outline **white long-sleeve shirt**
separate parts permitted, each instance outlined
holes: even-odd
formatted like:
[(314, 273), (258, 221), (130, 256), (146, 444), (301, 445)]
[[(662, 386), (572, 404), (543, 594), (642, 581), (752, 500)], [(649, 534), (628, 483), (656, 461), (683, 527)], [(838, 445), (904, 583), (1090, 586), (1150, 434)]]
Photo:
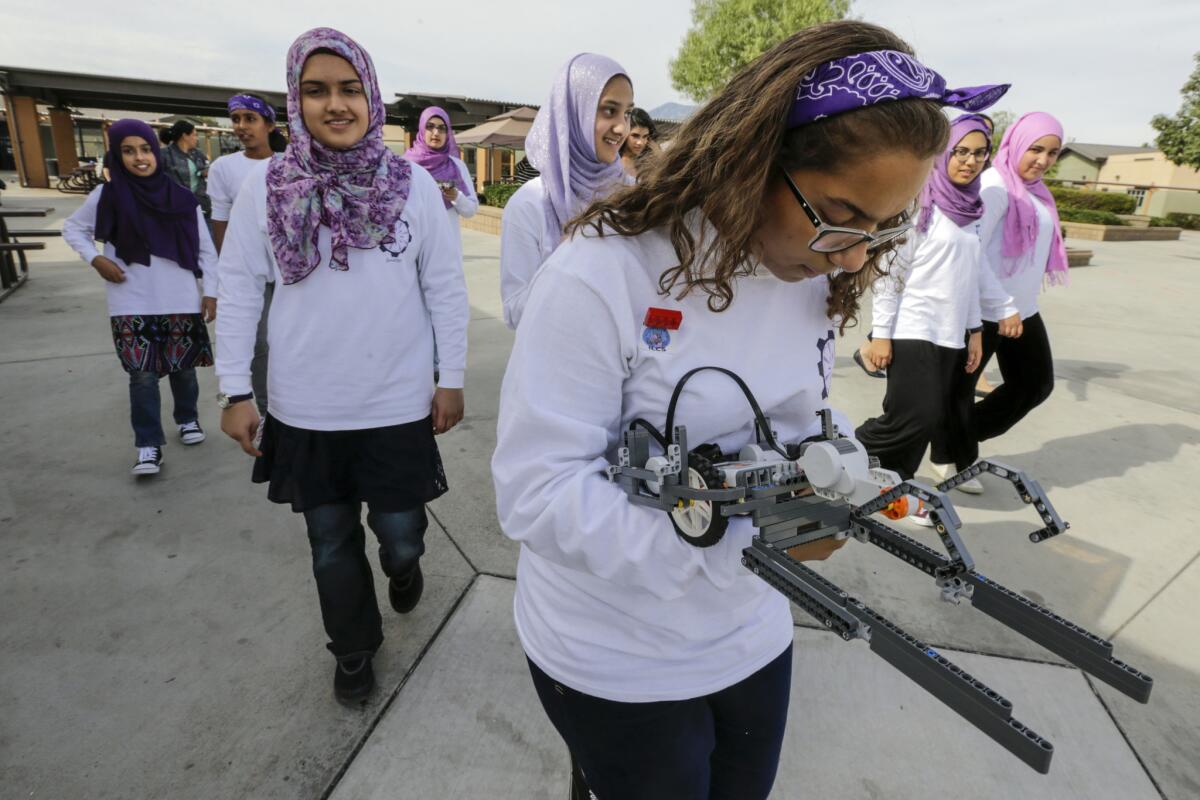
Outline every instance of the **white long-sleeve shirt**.
[[(269, 413), (289, 425), (312, 430), (349, 430), (397, 425), (428, 417), (433, 394), (433, 356), (435, 336), (440, 360), (440, 387), (461, 389), (465, 373), (469, 308), (460, 258), (456, 254), (439, 189), (425, 170), (413, 164), (409, 198), (393, 231), (397, 242), (367, 251), (348, 247), (348, 271), (330, 269), (330, 231), (323, 225), (319, 231), (320, 264), (304, 279), (288, 285), (279, 280), (272, 301), (268, 333), (271, 359), (269, 378)], [(273, 269), (274, 256), (267, 234), (266, 161), (252, 172), (234, 204), (220, 259), (221, 274), (216, 369), (222, 392), (231, 395), (251, 392), (250, 367), (265, 282)]]
[(547, 235), (544, 206), (545, 193), (541, 178), (537, 177), (523, 184), (509, 199), (504, 209), (502, 224), (500, 265), (501, 291), (505, 323), (514, 331), (519, 323), (528, 297), (529, 287), (539, 268), (554, 251), (562, 239)]
[[(1013, 299), (1022, 320), (1038, 313), (1038, 296), (1041, 290), (1049, 257), (1053, 233), (1053, 219), (1049, 211), (1037, 197), (1030, 196), (1037, 214), (1038, 230), (1034, 247), (1025, 253), (1012, 276), (1006, 276), (1002, 248), (1004, 221), (1008, 212), (1009, 198), (1001, 176), (995, 169), (990, 168), (982, 174), (981, 194), (984, 204), (984, 214), (980, 221), (985, 263), (1001, 283), (1003, 288)], [(982, 308), (982, 319), (995, 323), (1009, 315), (1004, 308), (985, 304)]]
[(966, 331), (980, 327), (982, 304), (1005, 311), (1004, 317), (1016, 312), (1014, 301), (1003, 289), (993, 272), (984, 265), (978, 220), (961, 227), (934, 205), (930, 225), (925, 233), (913, 230), (896, 253), (889, 275), (876, 281), (873, 292), (873, 336), (878, 339), (915, 339), (954, 349), (964, 348)]
[(243, 150), (216, 158), (210, 165), (208, 177), (208, 191), (212, 206), (212, 220), (217, 221), (228, 221), (232, 206), (246, 178), (255, 166), (270, 159), (250, 159)]
[(459, 230), (459, 218), (469, 218), (475, 215), (479, 207), (479, 199), (473, 188), (473, 180), (465, 163), (457, 158), (451, 157), (451, 160), (455, 165), (467, 189), (466, 193), (460, 189), (450, 208), (446, 209), (448, 218), (456, 232)]
[[(659, 275), (679, 262), (666, 235), (657, 231), (632, 238), (578, 236), (555, 251), (535, 280), (503, 382), (493, 471), (499, 520), (506, 535), (521, 543), (515, 601), (516, 630), (529, 657), (556, 680), (585, 693), (617, 701), (636, 702), (692, 698), (723, 689), (749, 676), (780, 654), (793, 639), (788, 600), (741, 566), (740, 555), (755, 530), (747, 518), (733, 518), (723, 540), (711, 548), (697, 549), (678, 538), (666, 512), (633, 504), (601, 471), (613, 459), (631, 419), (642, 417), (661, 429), (675, 383), (690, 369), (709, 364), (728, 368), (744, 378), (785, 443), (817, 432), (817, 411), (826, 406), (834, 358), (834, 334), (826, 315), (827, 279), (783, 283), (766, 273), (737, 280), (732, 307), (718, 314), (707, 309), (707, 295), (695, 291), (681, 300), (659, 295)], [(712, 441), (731, 453), (753, 440), (752, 415), (742, 392), (727, 376), (707, 371), (691, 378), (681, 396), (675, 421), (686, 426), (691, 447)], [(664, 346), (642, 324), (649, 307), (681, 310), (683, 321)]]
[[(124, 273), (125, 281), (121, 283), (106, 282), (109, 316), (180, 314), (199, 313), (201, 297), (196, 276), (172, 260), (150, 255), (150, 265), (128, 264), (118, 257), (113, 243), (104, 243), (103, 255), (114, 262)], [(103, 185), (93, 190), (82, 205), (63, 224), (63, 238), (87, 265), (100, 253), (95, 240), (96, 214)], [(197, 216), (200, 249), (198, 260), (203, 276), (202, 283), (203, 296), (217, 297), (217, 254), (202, 213), (198, 207)]]

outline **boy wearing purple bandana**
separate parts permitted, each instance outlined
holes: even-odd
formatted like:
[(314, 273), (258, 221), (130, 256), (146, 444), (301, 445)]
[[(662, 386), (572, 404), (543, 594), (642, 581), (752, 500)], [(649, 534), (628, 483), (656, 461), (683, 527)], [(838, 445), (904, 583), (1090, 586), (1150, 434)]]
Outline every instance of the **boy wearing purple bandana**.
[[(425, 585), (420, 563), (428, 521), (424, 505), (448, 490), (435, 438), (462, 420), (468, 308), (464, 279), (438, 187), (427, 171), (390, 152), (383, 141), (384, 108), (370, 55), (339, 31), (321, 27), (299, 37), (288, 53), (288, 116), (291, 138), (285, 152), (254, 167), (234, 202), (220, 258), (222, 313), (218, 330), (217, 374), (221, 384), (222, 429), (254, 457), (253, 482), (268, 484), (268, 497), (304, 515), (328, 647), (335, 658), (334, 691), (340, 702), (360, 703), (374, 688), (372, 658), (384, 639), (371, 566), (366, 557), (362, 505), (367, 505), (366, 523), (375, 535), (393, 609), (403, 615), (415, 609)], [(278, 275), (268, 326), (270, 358), (268, 411), (262, 423), (252, 401), (250, 367), (265, 282)], [(432, 370), (435, 337), (441, 372), (435, 388)]]

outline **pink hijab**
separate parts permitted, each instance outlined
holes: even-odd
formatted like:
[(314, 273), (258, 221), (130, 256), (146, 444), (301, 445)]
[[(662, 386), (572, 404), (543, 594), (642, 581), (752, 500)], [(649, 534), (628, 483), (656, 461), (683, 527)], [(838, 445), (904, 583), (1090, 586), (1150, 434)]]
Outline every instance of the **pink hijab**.
[(1046, 277), (1051, 284), (1066, 284), (1068, 277), (1068, 263), (1055, 201), (1048, 188), (1042, 180), (1026, 181), (1018, 173), (1018, 164), (1024, 153), (1041, 137), (1052, 135), (1064, 140), (1062, 125), (1054, 116), (1043, 112), (1031, 112), (1021, 116), (1006, 130), (993, 162), (993, 167), (1003, 179), (1009, 198), (1008, 210), (1004, 222), (1002, 252), (1004, 273), (1007, 278), (1017, 271), (1022, 260), (1035, 246), (1038, 231), (1037, 214), (1031, 196), (1039, 199), (1046, 207), (1052, 219), (1052, 236), (1050, 252), (1045, 269)]

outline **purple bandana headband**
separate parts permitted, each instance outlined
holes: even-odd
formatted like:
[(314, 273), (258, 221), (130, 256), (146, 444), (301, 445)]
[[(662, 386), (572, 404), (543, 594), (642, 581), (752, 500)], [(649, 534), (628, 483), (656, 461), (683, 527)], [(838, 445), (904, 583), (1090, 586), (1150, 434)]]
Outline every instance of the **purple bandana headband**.
[(1010, 84), (988, 85), (947, 90), (944, 78), (905, 53), (889, 50), (878, 50), (845, 57), (821, 64), (802, 79), (787, 120), (788, 129), (857, 109), (874, 105), (886, 101), (912, 98), (931, 99), (941, 104), (973, 112), (988, 108), (1007, 92)]
[(228, 111), (231, 115), (235, 110), (248, 110), (257, 113), (265, 119), (271, 122), (275, 122), (276, 116), (274, 108), (257, 97), (243, 94), (231, 96), (228, 102)]

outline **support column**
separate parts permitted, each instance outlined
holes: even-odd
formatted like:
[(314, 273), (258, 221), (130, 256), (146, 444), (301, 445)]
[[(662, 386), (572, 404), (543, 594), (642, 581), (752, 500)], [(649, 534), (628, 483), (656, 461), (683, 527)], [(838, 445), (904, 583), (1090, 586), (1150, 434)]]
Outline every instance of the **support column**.
[(69, 110), (64, 108), (55, 108), (50, 111), (53, 141), (60, 176), (67, 175), (79, 167), (78, 155), (76, 146), (75, 127)]
[(487, 169), (487, 149), (479, 145), (475, 150), (475, 156), (476, 168), (475, 172), (477, 193), (482, 193), (486, 179)]
[(490, 151), (491, 156), (488, 177), (489, 182), (498, 182), (502, 176), (502, 164), (504, 155), (504, 151), (494, 147)]
[(38, 127), (38, 120), (36, 110), (36, 101), (32, 97), (12, 96), (5, 94), (5, 100), (8, 126), (21, 185), (28, 188), (50, 188)]

